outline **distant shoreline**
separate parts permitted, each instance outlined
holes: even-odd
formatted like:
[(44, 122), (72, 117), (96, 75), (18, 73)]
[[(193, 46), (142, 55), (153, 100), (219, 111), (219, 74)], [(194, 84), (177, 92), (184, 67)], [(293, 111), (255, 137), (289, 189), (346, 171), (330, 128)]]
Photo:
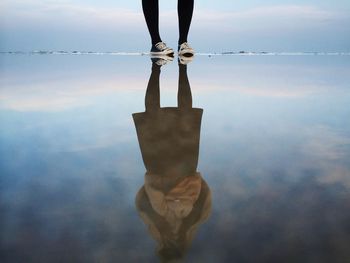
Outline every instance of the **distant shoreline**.
[[(229, 51), (225, 52), (199, 52), (195, 55), (202, 56), (349, 56), (350, 52), (273, 52), (257, 51), (259, 52), (251, 51)], [(0, 54), (19, 55), (103, 55), (126, 56), (138, 56), (149, 55), (149, 52), (119, 52), (109, 51), (105, 52), (95, 51), (56, 51), (38, 50), (33, 51), (0, 51)]]

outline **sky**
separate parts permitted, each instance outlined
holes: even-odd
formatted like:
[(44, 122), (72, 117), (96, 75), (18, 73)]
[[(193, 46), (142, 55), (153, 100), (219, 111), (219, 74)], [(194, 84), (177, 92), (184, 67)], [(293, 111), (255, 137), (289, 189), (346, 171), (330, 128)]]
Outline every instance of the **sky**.
[[(196, 0), (193, 20), (190, 32), (189, 40), (196, 50), (202, 52), (245, 51), (285, 51), (289, 52), (308, 51), (329, 51), (350, 52), (350, 0), (328, 0), (316, 1), (284, 0), (280, 1), (268, 0), (243, 1), (245, 0), (229, 1)], [(3, 0), (0, 4), (0, 51), (63, 50), (110, 51), (141, 52), (150, 50), (150, 40), (141, 9), (141, 1), (111, 0)], [(162, 38), (170, 46), (176, 46), (178, 35), (176, 7), (177, 1), (160, 1), (160, 30)]]

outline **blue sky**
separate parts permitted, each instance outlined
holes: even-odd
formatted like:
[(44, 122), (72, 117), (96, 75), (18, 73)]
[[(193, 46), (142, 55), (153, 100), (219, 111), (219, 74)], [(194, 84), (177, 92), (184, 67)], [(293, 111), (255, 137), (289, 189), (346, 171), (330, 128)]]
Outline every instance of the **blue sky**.
[[(350, 51), (350, 1), (346, 0), (327, 1), (276, 1), (272, 0), (260, 1), (222, 1), (203, 0), (195, 2), (195, 11), (189, 39), (193, 46), (199, 51), (221, 51), (242, 50), (275, 51)], [(0, 50), (70, 50), (119, 51), (147, 51), (149, 47), (149, 38), (141, 10), (141, 1), (101, 0), (5, 0), (0, 3)], [(160, 1), (161, 21), (160, 29), (163, 40), (172, 46), (176, 45), (178, 33), (176, 11), (176, 0), (171, 1)]]

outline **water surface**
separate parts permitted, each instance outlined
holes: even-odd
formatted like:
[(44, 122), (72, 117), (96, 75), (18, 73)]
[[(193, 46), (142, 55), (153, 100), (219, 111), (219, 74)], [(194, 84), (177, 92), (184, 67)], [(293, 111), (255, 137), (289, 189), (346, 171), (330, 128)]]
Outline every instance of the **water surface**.
[[(43, 56), (1, 54), (0, 109), (0, 262), (160, 262), (159, 247), (171, 244), (164, 258), (183, 257), (185, 262), (350, 262), (350, 123), (350, 62), (347, 56), (199, 56), (187, 66), (187, 75), (182, 75), (181, 87), (187, 109), (199, 109), (199, 115), (192, 110), (180, 111), (178, 103), (179, 67), (176, 61), (164, 66), (154, 77), (160, 78), (159, 107), (172, 109), (146, 119), (150, 125), (137, 130), (132, 114), (145, 112), (145, 96), (153, 65), (147, 56)], [(138, 205), (137, 194), (148, 184), (144, 174), (151, 170), (170, 175), (160, 184), (153, 182), (153, 188), (168, 196), (167, 207), (178, 207), (168, 210), (179, 216), (165, 217), (164, 211), (155, 204), (157, 200), (165, 200), (149, 192), (143, 192), (143, 206)], [(182, 241), (176, 240), (176, 229), (180, 224), (196, 230)], [(184, 176), (188, 174), (201, 176), (201, 189), (195, 177)], [(146, 154), (155, 163), (150, 166), (145, 159)], [(182, 81), (188, 77), (190, 86)], [(190, 210), (181, 215), (182, 208)], [(146, 150), (141, 147), (145, 139)]]

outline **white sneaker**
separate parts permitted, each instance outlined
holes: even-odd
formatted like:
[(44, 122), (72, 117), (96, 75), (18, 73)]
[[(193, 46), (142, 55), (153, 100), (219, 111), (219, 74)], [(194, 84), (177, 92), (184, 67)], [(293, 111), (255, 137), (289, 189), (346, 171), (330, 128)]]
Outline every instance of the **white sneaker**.
[(152, 56), (151, 58), (152, 62), (161, 67), (162, 66), (166, 65), (168, 63), (172, 62), (174, 58), (170, 56), (163, 55), (161, 56)]
[(188, 57), (180, 55), (179, 55), (178, 59), (178, 63), (184, 65), (186, 65), (193, 61), (194, 56), (193, 55), (191, 56), (186, 56)]
[(194, 56), (195, 51), (194, 50), (187, 42), (185, 42), (181, 44), (178, 48), (178, 55), (181, 56), (190, 57)]
[(171, 48), (167, 47), (166, 43), (162, 42), (158, 42), (158, 43), (152, 46), (150, 53), (151, 56), (157, 56), (162, 55), (173, 56), (174, 54), (174, 50)]

